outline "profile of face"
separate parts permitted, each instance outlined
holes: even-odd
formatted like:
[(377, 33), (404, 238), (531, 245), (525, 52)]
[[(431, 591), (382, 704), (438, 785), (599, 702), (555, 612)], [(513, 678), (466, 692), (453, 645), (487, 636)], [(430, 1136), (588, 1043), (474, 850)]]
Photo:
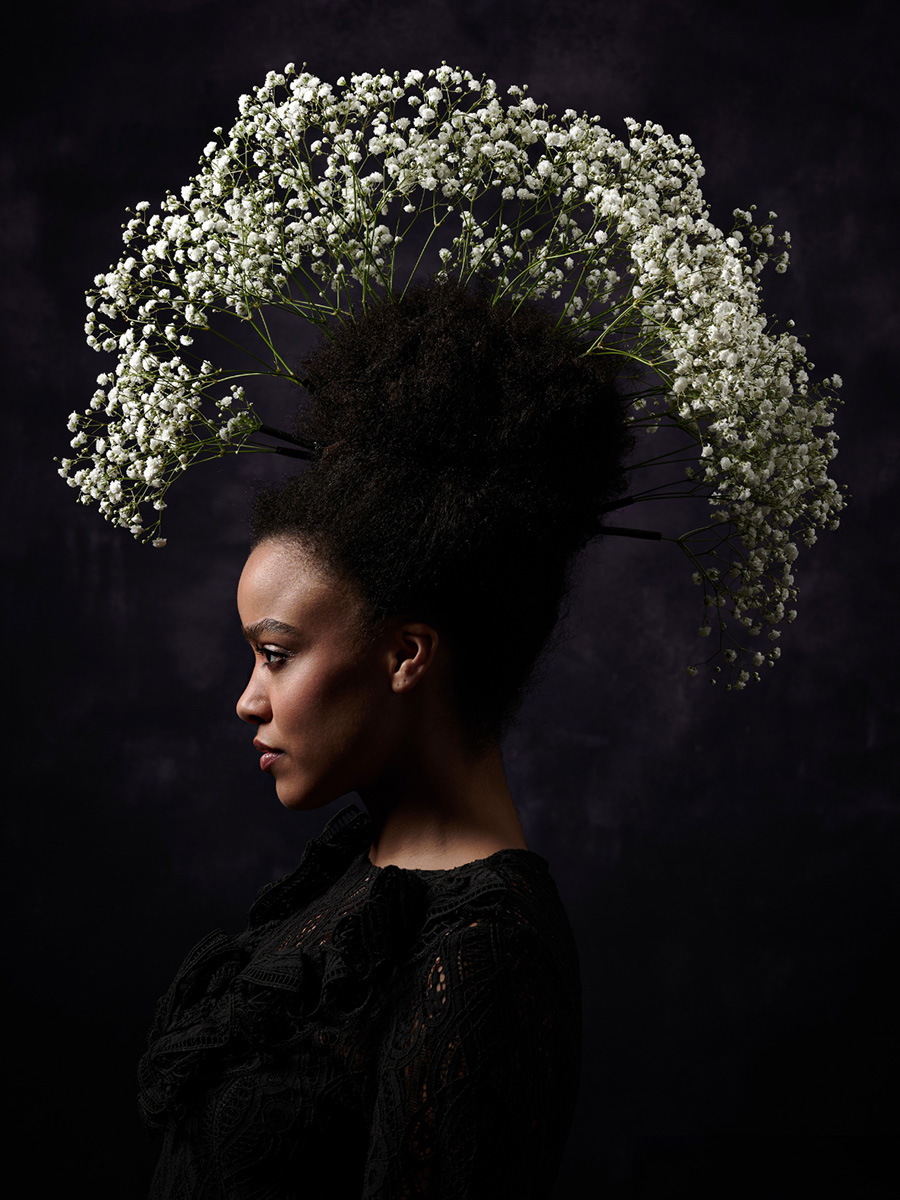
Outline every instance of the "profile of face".
[(237, 703), (238, 716), (257, 727), (254, 745), (261, 753), (260, 766), (274, 777), (279, 801), (288, 808), (314, 809), (385, 778), (401, 755), (416, 716), (410, 697), (433, 661), (438, 636), (428, 626), (397, 620), (371, 636), (362, 620), (363, 605), (355, 592), (291, 542), (275, 538), (262, 542), (250, 554), (238, 584), (238, 606), (241, 622), (255, 660), (249, 683)]

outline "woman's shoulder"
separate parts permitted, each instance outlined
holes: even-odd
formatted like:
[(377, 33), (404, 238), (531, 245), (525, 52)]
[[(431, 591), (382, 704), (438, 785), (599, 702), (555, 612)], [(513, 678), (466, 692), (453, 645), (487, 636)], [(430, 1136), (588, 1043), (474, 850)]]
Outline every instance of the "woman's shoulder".
[(540, 1032), (548, 1021), (553, 1037), (569, 1048), (577, 1044), (581, 1019), (582, 987), (578, 952), (569, 919), (545, 860), (531, 851), (509, 849), (446, 871), (403, 872), (423, 886), (424, 916), (406, 954), (396, 961), (389, 986), (394, 1012), (401, 1029), (422, 1015), (434, 1038), (461, 1037), (481, 1061), (488, 1043), (517, 1029), (519, 1042), (531, 1039), (536, 1045), (552, 1035)]
[(463, 954), (502, 970), (504, 965), (528, 960), (535, 969), (544, 968), (556, 975), (578, 976), (578, 955), (569, 917), (546, 859), (532, 850), (507, 847), (482, 858), (445, 870), (412, 870), (403, 872), (422, 888), (424, 917), (416, 943), (417, 956), (427, 958), (442, 953)]
[(458, 912), (460, 917), (479, 914), (507, 917), (519, 924), (530, 923), (540, 925), (564, 912), (558, 890), (551, 874), (547, 860), (532, 850), (504, 847), (483, 858), (473, 860), (445, 870), (411, 870), (407, 872), (421, 882), (429, 898), (430, 906), (439, 911)]

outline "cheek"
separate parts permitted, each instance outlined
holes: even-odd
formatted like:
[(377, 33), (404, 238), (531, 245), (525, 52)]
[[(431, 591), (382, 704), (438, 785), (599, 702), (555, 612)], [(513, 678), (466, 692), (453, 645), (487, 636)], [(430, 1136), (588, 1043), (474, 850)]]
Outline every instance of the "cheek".
[(371, 675), (351, 666), (341, 671), (313, 672), (292, 680), (275, 702), (276, 715), (281, 712), (280, 724), (284, 730), (333, 742), (340, 739), (355, 740), (370, 731), (374, 736), (382, 726), (385, 713), (384, 699)]
[(284, 732), (302, 735), (321, 725), (327, 713), (327, 700), (312, 680), (302, 680), (289, 687), (285, 687), (279, 695), (273, 698), (273, 709), (277, 723)]
[(382, 699), (368, 680), (350, 676), (334, 689), (322, 707), (322, 720), (332, 720), (335, 736), (344, 739), (348, 742), (377, 739), (381, 734), (384, 724), (384, 707)]

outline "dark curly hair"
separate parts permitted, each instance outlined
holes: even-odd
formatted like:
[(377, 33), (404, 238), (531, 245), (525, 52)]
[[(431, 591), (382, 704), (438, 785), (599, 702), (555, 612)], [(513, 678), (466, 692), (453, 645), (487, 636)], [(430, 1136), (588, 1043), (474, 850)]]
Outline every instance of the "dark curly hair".
[[(303, 364), (312, 406), (300, 418), (297, 432), (325, 447), (320, 459), (299, 476), (257, 498), (252, 520), (254, 544), (275, 536), (294, 537), (361, 590), (374, 625), (391, 615), (409, 615), (433, 624), (454, 652), (456, 698), (464, 726), (480, 741), (495, 735), (515, 710), (554, 627), (576, 553), (600, 530), (599, 514), (623, 493), (623, 461), (632, 444), (610, 358), (584, 356), (585, 345), (558, 328), (555, 316), (534, 304), (493, 303), (485, 285), (431, 282), (369, 307), (325, 339)], [(491, 638), (490, 669), (465, 670), (467, 654), (487, 632)]]

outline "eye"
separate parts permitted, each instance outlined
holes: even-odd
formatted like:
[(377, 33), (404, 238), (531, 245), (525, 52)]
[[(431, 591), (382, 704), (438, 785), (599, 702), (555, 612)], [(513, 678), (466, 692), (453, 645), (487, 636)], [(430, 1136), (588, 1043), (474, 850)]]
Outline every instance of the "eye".
[(264, 660), (264, 665), (270, 668), (276, 669), (285, 663), (289, 656), (286, 652), (278, 650), (274, 648), (265, 646), (259, 646), (256, 651)]

